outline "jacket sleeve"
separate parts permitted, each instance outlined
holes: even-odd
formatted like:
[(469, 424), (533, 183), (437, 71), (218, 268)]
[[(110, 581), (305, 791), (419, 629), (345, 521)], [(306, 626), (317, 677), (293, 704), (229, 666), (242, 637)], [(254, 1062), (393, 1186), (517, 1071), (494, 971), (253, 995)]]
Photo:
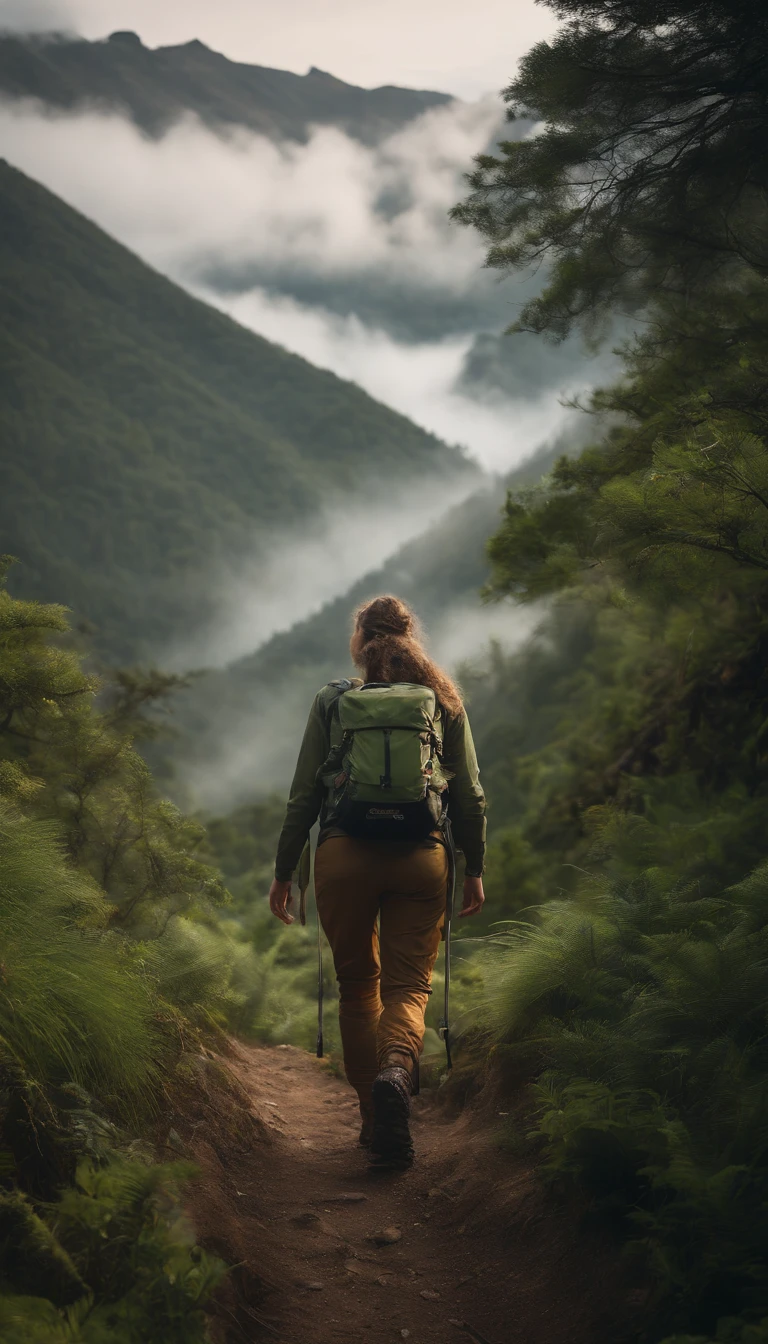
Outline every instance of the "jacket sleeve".
[(473, 875), (481, 875), (484, 865), (486, 826), (486, 801), (479, 777), (479, 769), (469, 721), (465, 713), (461, 716), (451, 716), (447, 719), (444, 736), (443, 764), (452, 777), (449, 782), (449, 814), (457, 848), (464, 853), (467, 871)]
[(329, 739), (322, 691), (315, 697), (308, 719), (289, 796), (285, 818), (278, 843), (275, 870), (277, 881), (289, 881), (297, 866), (311, 828), (319, 814), (323, 797), (322, 787), (317, 781), (317, 775), (329, 752)]

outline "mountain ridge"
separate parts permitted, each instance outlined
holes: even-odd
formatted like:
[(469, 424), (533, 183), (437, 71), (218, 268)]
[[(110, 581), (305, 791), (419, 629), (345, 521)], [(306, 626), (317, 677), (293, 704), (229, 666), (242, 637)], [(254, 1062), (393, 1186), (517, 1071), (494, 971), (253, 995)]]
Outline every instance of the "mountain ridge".
[(196, 39), (171, 46), (147, 48), (136, 33), (122, 31), (95, 42), (80, 37), (52, 33), (20, 36), (0, 33), (0, 93), (11, 99), (34, 98), (62, 112), (92, 108), (126, 114), (147, 134), (160, 136), (185, 114), (195, 113), (205, 124), (218, 129), (241, 126), (279, 140), (307, 141), (312, 126), (336, 126), (364, 144), (375, 144), (426, 111), (456, 102), (451, 94), (386, 85), (369, 90), (348, 83), (313, 66), (305, 75), (233, 60)]

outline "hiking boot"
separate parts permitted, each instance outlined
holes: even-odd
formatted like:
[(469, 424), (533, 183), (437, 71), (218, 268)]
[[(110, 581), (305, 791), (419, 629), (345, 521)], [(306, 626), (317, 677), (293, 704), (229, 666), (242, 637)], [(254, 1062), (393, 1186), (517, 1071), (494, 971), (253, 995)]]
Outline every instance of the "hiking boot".
[(412, 1090), (410, 1072), (398, 1063), (383, 1068), (373, 1083), (374, 1126), (371, 1147), (374, 1165), (381, 1167), (407, 1167), (413, 1160), (414, 1154), (409, 1127), (410, 1101)]

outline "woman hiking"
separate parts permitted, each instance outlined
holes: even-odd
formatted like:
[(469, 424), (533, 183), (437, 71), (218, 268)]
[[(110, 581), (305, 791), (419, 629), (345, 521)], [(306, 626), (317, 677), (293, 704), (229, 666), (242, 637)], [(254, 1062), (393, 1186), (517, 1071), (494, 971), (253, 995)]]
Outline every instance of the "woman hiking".
[(466, 861), (461, 916), (475, 915), (484, 903), (482, 877), (485, 846), (485, 804), (472, 737), (458, 687), (423, 649), (415, 614), (405, 602), (388, 594), (365, 603), (356, 611), (349, 653), (363, 680), (332, 682), (315, 697), (304, 736), (280, 837), (269, 901), (273, 915), (290, 925), (291, 884), (312, 825), (320, 816), (320, 831), (314, 867), (315, 893), (320, 922), (331, 947), (339, 986), (339, 1016), (346, 1077), (358, 1094), (362, 1123), (360, 1143), (371, 1149), (375, 1165), (406, 1165), (414, 1158), (408, 1122), (414, 1074), (423, 1044), (424, 1016), (445, 918), (450, 864), (446, 834), (447, 818)]

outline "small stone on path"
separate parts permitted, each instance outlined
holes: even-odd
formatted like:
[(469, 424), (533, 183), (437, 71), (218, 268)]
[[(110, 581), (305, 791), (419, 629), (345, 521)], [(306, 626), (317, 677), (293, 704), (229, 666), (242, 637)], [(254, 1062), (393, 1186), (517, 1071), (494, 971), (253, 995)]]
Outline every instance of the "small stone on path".
[(328, 1195), (319, 1198), (313, 1202), (326, 1204), (329, 1203), (356, 1203), (364, 1201), (368, 1198), (366, 1194), (357, 1192), (345, 1192), (335, 1195)]
[(324, 1286), (320, 1281), (311, 1281), (301, 1280), (297, 1282), (297, 1287), (313, 1291), (322, 1291)]
[(429, 1301), (439, 1301), (441, 1297), (440, 1293), (429, 1289), (420, 1290), (420, 1297)]
[(402, 1236), (402, 1232), (396, 1226), (390, 1226), (380, 1231), (372, 1232), (366, 1239), (378, 1246), (392, 1245), (401, 1240)]

